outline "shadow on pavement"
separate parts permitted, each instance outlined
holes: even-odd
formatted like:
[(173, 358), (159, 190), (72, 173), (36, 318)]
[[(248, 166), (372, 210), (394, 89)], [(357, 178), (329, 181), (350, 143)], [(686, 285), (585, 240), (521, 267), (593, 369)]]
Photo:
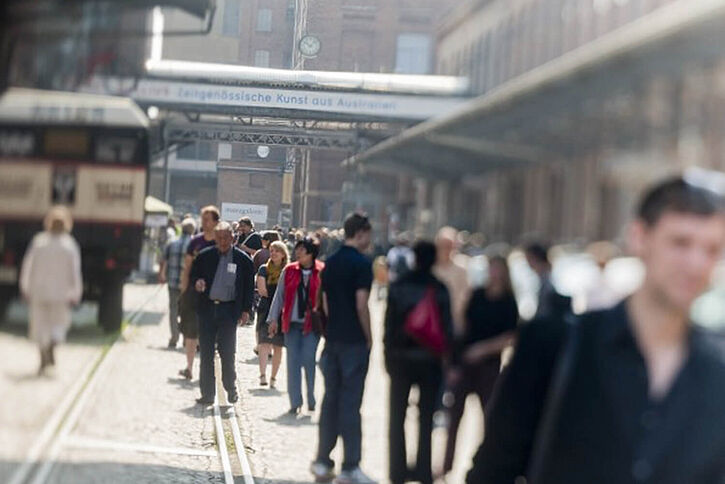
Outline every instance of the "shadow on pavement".
[(198, 381), (191, 380), (187, 380), (187, 379), (181, 376), (175, 377), (168, 377), (166, 381), (170, 384), (173, 384), (185, 389), (193, 389), (198, 388)]
[(312, 422), (312, 417), (308, 415), (291, 415), (286, 412), (275, 418), (263, 418), (262, 420), (267, 422), (274, 423), (285, 426), (293, 427), (312, 426), (316, 424)]
[(135, 325), (140, 326), (145, 326), (158, 325), (165, 316), (165, 312), (142, 312), (135, 322)]
[(247, 392), (253, 396), (266, 397), (271, 397), (280, 396), (285, 393), (275, 389), (254, 388), (256, 389), (249, 389)]
[[(55, 465), (51, 475), (53, 482), (59, 483), (88, 484), (99, 482), (110, 483), (131, 483), (135, 484), (156, 483), (170, 483), (174, 482), (193, 483), (205, 482), (210, 483), (224, 483), (223, 473), (191, 469), (169, 465), (108, 462), (101, 462), (95, 461), (82, 463), (68, 462), (60, 462)], [(0, 464), (0, 482), (8, 482), (12, 475), (13, 471), (19, 467), (21, 463), (2, 460)]]

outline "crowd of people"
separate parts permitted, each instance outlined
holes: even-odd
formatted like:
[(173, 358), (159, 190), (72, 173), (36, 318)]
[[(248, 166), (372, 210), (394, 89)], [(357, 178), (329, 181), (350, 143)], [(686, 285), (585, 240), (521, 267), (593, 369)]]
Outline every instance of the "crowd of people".
[[(645, 266), (645, 280), (636, 292), (619, 303), (623, 295), (599, 280), (578, 304), (556, 290), (547, 246), (537, 241), (524, 244), (521, 250), (539, 281), (536, 310), (530, 323), (522, 325), (506, 252), (486, 251), (488, 267), (483, 286), (472, 281), (460, 233), (450, 227), (442, 227), (433, 241), (413, 241), (401, 233), (387, 254), (385, 266), (389, 286), (384, 324), (385, 367), (390, 376), (389, 421), (389, 478), (394, 484), (412, 481), (431, 483), (453, 470), (456, 439), (468, 394), (476, 394), (485, 412), (485, 437), (468, 475), (468, 483), (504, 483), (526, 475), (530, 482), (720, 482), (725, 474), (717, 433), (708, 431), (703, 414), (720, 430), (723, 419), (715, 415), (711, 401), (721, 402), (725, 395), (713, 387), (706, 398), (681, 399), (694, 394), (697, 377), (714, 383), (725, 371), (725, 364), (699, 329), (692, 327), (687, 316), (691, 304), (704, 290), (725, 245), (725, 226), (722, 199), (704, 189), (675, 178), (656, 187), (643, 198), (629, 234), (630, 248)], [(303, 406), (302, 377), (305, 373), (307, 410), (316, 411), (314, 388), (317, 349), (323, 337), (326, 343), (319, 362), (326, 388), (320, 412), (318, 453), (310, 468), (317, 482), (330, 482), (337, 476), (330, 456), (340, 436), (344, 443), (344, 458), (338, 484), (374, 482), (361, 469), (361, 405), (373, 340), (368, 305), (373, 279), (370, 221), (355, 213), (345, 221), (343, 241), (327, 230), (315, 235), (293, 230), (284, 237), (276, 231), (256, 235), (249, 220), (238, 220), (237, 245), (254, 260), (244, 277), (259, 296), (257, 326), (261, 385), (266, 385), (267, 358), (273, 353), (271, 382), (274, 386), (284, 346), (286, 350), (290, 414), (298, 414)], [(418, 388), (418, 443), (415, 463), (410, 467), (405, 444), (405, 421), (412, 387)], [(435, 413), (445, 413), (448, 436), (442, 468), (432, 469), (431, 444)], [(673, 443), (685, 428), (697, 439), (700, 458)], [(592, 256), (601, 270), (612, 255), (611, 245), (592, 245)], [(240, 310), (246, 315), (253, 311), (253, 297), (246, 293)], [(515, 344), (512, 362), (502, 365), (502, 352)], [(204, 287), (211, 285), (215, 275), (208, 273)], [(196, 278), (193, 261), (189, 285)], [(593, 458), (606, 454), (613, 460)], [(202, 393), (202, 403), (212, 396)], [(466, 248), (476, 253), (475, 243)], [(220, 261), (217, 272), (226, 268)]]
[[(552, 281), (548, 248), (534, 241), (521, 247), (528, 263), (539, 279), (538, 304), (533, 320), (522, 325), (507, 254), (488, 252), (488, 273), (483, 285), (473, 284), (459, 254), (460, 236), (454, 228), (443, 227), (432, 242), (400, 236), (386, 258), (389, 280), (383, 338), (385, 366), (390, 376), (389, 419), (389, 478), (394, 484), (412, 481), (431, 483), (453, 469), (457, 435), (467, 396), (475, 393), (485, 413), (485, 437), (467, 476), (468, 483), (511, 483), (524, 476), (532, 483), (590, 482), (715, 483), (725, 480), (725, 422), (723, 418), (725, 365), (720, 339), (689, 322), (692, 302), (705, 291), (725, 248), (725, 203), (720, 195), (676, 177), (658, 184), (644, 195), (628, 232), (629, 249), (644, 265), (645, 276), (640, 288), (624, 299), (605, 289), (593, 292), (581, 315), (572, 311), (572, 299), (559, 293)], [(314, 389), (319, 343), (325, 339), (319, 363), (324, 380), (324, 397), (320, 407), (317, 452), (310, 469), (316, 481), (343, 484), (375, 482), (360, 469), (362, 454), (361, 408), (373, 339), (368, 305), (374, 278), (371, 257), (372, 225), (365, 215), (354, 213), (345, 218), (342, 241), (293, 230), (284, 237), (278, 230), (256, 233), (253, 222), (245, 217), (233, 224), (221, 220), (218, 208), (211, 206), (201, 209), (199, 233), (191, 216), (181, 222), (181, 236), (167, 244), (160, 278), (168, 285), (171, 322), (169, 348), (176, 348), (181, 333), (187, 357), (182, 377), (193, 379), (195, 353), (200, 352), (200, 405), (215, 402), (214, 355), (220, 353), (223, 386), (231, 403), (238, 401), (235, 367), (237, 325), (255, 324), (261, 386), (275, 386), (285, 347), (290, 415), (317, 411)], [(78, 249), (70, 235), (69, 212), (55, 208), (46, 220), (46, 230), (33, 240), (22, 267), (21, 290), (30, 302), (30, 335), (40, 345), (41, 369), (53, 363), (53, 347), (65, 338), (68, 306), (80, 298)], [(405, 419), (413, 386), (418, 387), (418, 448), (414, 466), (406, 456)], [(436, 412), (447, 414), (448, 437), (442, 469), (432, 469), (431, 440)], [(38, 271), (38, 258), (58, 262), (58, 280), (49, 281)], [(331, 455), (341, 436), (345, 455), (338, 475)], [(597, 263), (603, 266), (612, 248), (596, 245)], [(502, 352), (514, 344), (511, 362), (503, 363)], [(69, 288), (67, 292), (49, 291), (48, 284)], [(267, 381), (268, 359), (272, 359), (272, 373)]]

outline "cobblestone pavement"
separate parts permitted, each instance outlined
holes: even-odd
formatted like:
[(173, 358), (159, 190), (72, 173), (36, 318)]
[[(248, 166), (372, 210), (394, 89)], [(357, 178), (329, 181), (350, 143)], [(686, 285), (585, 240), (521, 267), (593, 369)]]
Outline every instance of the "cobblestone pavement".
[[(156, 291), (138, 322), (108, 355), (96, 385), (91, 391), (78, 420), (64, 445), (47, 481), (55, 483), (223, 482), (211, 410), (194, 404), (198, 394), (198, 359), (193, 381), (189, 383), (177, 376), (177, 371), (184, 366), (184, 353), (165, 349), (168, 338), (167, 292), (157, 286), (127, 285), (125, 298), (126, 310), (136, 309)], [(25, 456), (58, 402), (88, 366), (97, 359), (107, 338), (93, 327), (73, 334), (70, 343), (60, 348), (58, 371), (53, 378), (35, 378), (37, 357), (22, 333), (10, 329), (0, 333), (0, 349), (5, 357), (0, 360), (0, 428), (0, 482), (4, 482)], [(284, 361), (278, 379), (277, 391), (258, 385), (258, 361), (253, 352), (254, 332), (251, 327), (239, 328), (237, 360), (240, 399), (236, 407), (241, 433), (256, 483), (294, 484), (310, 482), (309, 465), (316, 453), (318, 416), (304, 412), (296, 418), (289, 416)], [(388, 380), (383, 368), (381, 338), (383, 303), (373, 300), (371, 305), (377, 342), (373, 350), (363, 406), (363, 468), (373, 477), (385, 483), (387, 473), (387, 402)], [(457, 467), (447, 482), (462, 482), (470, 457), (476, 448), (482, 426), (478, 412), (470, 412), (462, 427)], [(436, 460), (441, 461), (445, 432), (437, 429), (433, 437)], [(317, 401), (321, 402), (325, 382), (318, 370), (316, 385)], [(409, 432), (413, 437), (415, 414), (409, 413)], [(415, 439), (409, 437), (410, 455), (414, 455)], [(235, 476), (242, 475), (235, 466)]]

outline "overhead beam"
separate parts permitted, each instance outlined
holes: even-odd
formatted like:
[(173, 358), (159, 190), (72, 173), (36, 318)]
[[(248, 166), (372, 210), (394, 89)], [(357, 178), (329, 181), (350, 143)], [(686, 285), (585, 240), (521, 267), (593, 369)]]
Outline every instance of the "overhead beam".
[(348, 132), (257, 126), (239, 126), (211, 123), (169, 123), (164, 130), (164, 137), (168, 143), (207, 141), (262, 145), (338, 150), (353, 152), (358, 151), (363, 145), (355, 132)]

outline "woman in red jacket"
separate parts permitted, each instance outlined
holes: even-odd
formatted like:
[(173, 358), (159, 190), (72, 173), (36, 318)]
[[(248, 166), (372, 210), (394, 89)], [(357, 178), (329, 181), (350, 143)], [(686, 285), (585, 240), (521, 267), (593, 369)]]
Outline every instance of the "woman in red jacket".
[(320, 244), (315, 238), (307, 237), (297, 242), (294, 249), (297, 262), (287, 265), (280, 277), (267, 320), (269, 324), (269, 331), (271, 338), (280, 330), (284, 333), (285, 346), (287, 350), (287, 384), (290, 403), (290, 414), (297, 415), (302, 407), (302, 368), (305, 372), (308, 411), (314, 412), (316, 405), (314, 389), (316, 366), (316, 356), (320, 335), (314, 332), (311, 317), (311, 311), (314, 306), (320, 285), (320, 274), (324, 267), (324, 263), (317, 260)]

